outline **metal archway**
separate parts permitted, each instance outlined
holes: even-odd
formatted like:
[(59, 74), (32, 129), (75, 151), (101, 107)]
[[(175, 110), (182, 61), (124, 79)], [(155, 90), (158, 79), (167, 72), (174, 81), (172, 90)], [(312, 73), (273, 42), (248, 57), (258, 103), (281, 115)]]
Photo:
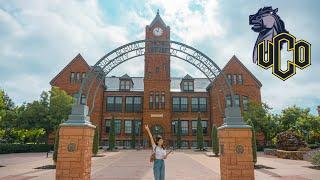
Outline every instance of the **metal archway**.
[[(185, 61), (192, 65), (202, 72), (207, 78), (211, 84), (218, 76), (222, 76), (225, 82), (225, 85), (220, 84), (222, 91), (224, 95), (229, 94), (231, 97), (231, 101), (234, 102), (234, 94), (232, 90), (231, 86), (228, 82), (226, 77), (217, 64), (202, 52), (190, 46), (180, 42), (174, 41), (150, 40), (139, 40), (124, 45), (117, 48), (107, 54), (100, 59), (91, 69), (82, 83), (78, 94), (77, 103), (79, 106), (80, 102), (81, 94), (85, 94), (86, 98), (86, 104), (88, 104), (87, 100), (92, 89), (94, 83), (93, 79), (97, 78), (99, 79), (98, 83), (93, 91), (92, 106), (90, 110), (89, 116), (94, 108), (94, 103), (98, 89), (105, 76), (106, 76), (115, 68), (121, 64), (129, 60), (140, 56), (149, 55), (159, 54), (171, 56)], [(231, 103), (231, 106), (234, 106), (234, 103)]]

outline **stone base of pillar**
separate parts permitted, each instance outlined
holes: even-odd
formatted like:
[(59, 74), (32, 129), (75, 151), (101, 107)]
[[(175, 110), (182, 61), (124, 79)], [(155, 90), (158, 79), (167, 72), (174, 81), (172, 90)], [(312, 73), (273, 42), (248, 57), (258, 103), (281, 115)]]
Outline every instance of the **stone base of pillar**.
[(220, 150), (220, 168), (221, 180), (231, 180), (235, 179), (239, 180), (254, 180), (254, 167), (252, 151), (252, 133), (251, 128), (219, 128), (218, 134), (219, 138)]
[(61, 126), (59, 133), (59, 145), (57, 161), (56, 168), (56, 179), (60, 180), (69, 179), (67, 180), (78, 179), (85, 180), (90, 179), (91, 169), (91, 164), (92, 150), (94, 131), (95, 126), (82, 125), (84, 126)]

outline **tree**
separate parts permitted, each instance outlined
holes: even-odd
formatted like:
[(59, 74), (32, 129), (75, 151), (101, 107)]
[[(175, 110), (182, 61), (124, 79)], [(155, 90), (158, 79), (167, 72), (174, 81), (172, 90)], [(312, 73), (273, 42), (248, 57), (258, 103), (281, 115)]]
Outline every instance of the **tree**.
[(3, 118), (5, 114), (5, 109), (4, 98), (4, 94), (3, 90), (0, 89), (0, 124), (1, 122), (1, 121)]
[(182, 129), (181, 126), (181, 122), (180, 118), (178, 118), (177, 123), (177, 130), (176, 134), (177, 138), (177, 148), (179, 148), (180, 150), (181, 146), (181, 135), (182, 131), (181, 133)]
[(253, 124), (253, 128), (254, 127), (256, 132), (262, 132), (268, 144), (272, 143), (271, 142), (272, 138), (274, 138), (279, 131), (278, 128), (277, 121), (275, 121), (275, 118), (270, 113), (271, 108), (265, 103), (249, 102), (247, 111), (244, 112), (244, 120), (245, 120), (247, 124)]
[(134, 149), (136, 145), (136, 130), (135, 132), (136, 128), (135, 125), (135, 121), (131, 122), (133, 123), (131, 137), (131, 148)]
[(257, 150), (256, 139), (255, 130), (253, 125), (251, 122), (251, 124), (252, 128), (251, 126), (252, 134), (252, 140), (251, 138), (252, 142), (252, 149), (253, 161), (255, 165), (257, 161)]
[(212, 137), (212, 146), (213, 152), (217, 157), (219, 153), (219, 144), (217, 132), (217, 128), (214, 124), (212, 127), (212, 132), (211, 137), (212, 135), (211, 139)]
[(96, 125), (95, 132), (93, 140), (93, 145), (92, 152), (94, 156), (96, 156), (98, 152), (99, 146), (99, 127), (97, 126)]
[(110, 124), (109, 139), (109, 150), (112, 151), (115, 147), (115, 122), (114, 115), (112, 115), (112, 118)]
[(197, 148), (201, 150), (203, 150), (204, 147), (203, 142), (203, 130), (202, 123), (200, 115), (200, 113), (198, 114), (197, 127)]

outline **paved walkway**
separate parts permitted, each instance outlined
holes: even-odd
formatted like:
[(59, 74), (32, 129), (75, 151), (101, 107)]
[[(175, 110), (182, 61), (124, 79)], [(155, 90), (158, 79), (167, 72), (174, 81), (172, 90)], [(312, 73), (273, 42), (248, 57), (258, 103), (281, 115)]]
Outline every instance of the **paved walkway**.
[[(92, 170), (92, 179), (96, 180), (109, 179), (153, 179), (152, 165), (149, 161), (150, 151), (146, 150), (137, 151), (135, 150), (124, 150), (117, 152), (110, 152), (104, 153), (105, 157), (95, 157), (92, 159), (93, 163)], [(215, 157), (209, 157), (201, 152), (195, 152), (191, 150), (175, 151), (166, 161), (166, 180), (195, 180), (220, 179), (219, 159)], [(52, 164), (51, 158), (46, 158), (46, 153), (22, 153), (20, 154), (14, 154), (0, 155), (0, 166), (6, 166), (4, 167), (0, 167), (0, 180), (8, 179), (17, 180), (26, 180), (30, 179), (35, 180), (48, 180), (55, 179), (55, 170), (43, 170), (33, 169), (40, 166)], [(258, 163), (267, 166), (274, 168), (275, 169), (263, 169), (255, 170), (255, 179), (319, 179), (320, 175), (320, 170), (316, 170), (308, 168), (311, 164), (305, 161), (285, 160), (259, 154)]]

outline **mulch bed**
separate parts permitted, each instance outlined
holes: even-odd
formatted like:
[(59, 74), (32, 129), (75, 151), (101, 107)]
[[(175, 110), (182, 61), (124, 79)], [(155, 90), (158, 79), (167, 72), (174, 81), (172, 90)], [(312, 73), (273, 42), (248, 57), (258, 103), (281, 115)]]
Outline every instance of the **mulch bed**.
[(317, 170), (320, 170), (320, 166), (305, 166), (305, 167)]
[(254, 169), (275, 169), (275, 168), (263, 165), (261, 165), (257, 164), (259, 165), (254, 165)]
[(44, 165), (46, 166), (41, 166), (33, 169), (56, 169), (56, 165)]

